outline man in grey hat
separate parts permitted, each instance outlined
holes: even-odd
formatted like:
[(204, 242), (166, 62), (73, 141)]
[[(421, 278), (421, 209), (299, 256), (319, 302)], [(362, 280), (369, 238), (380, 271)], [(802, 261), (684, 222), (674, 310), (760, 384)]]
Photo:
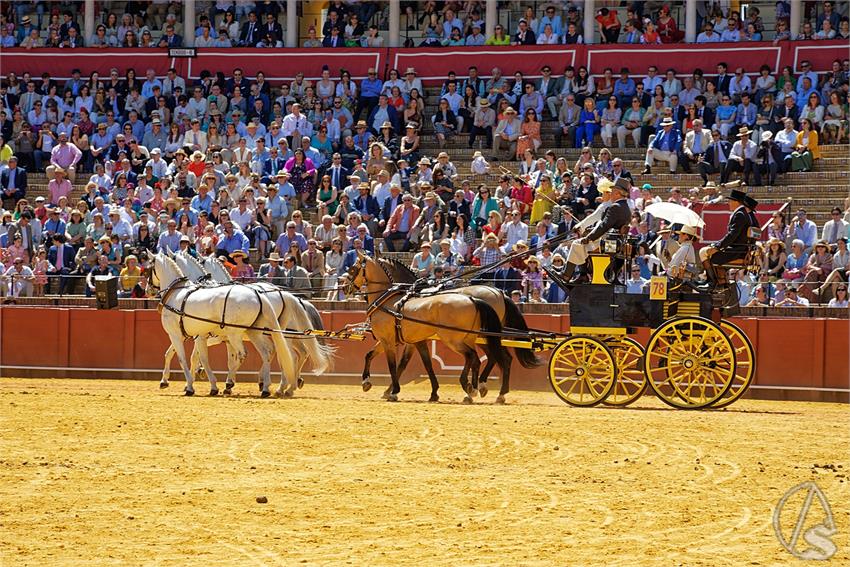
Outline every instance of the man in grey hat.
[(649, 140), (649, 145), (646, 152), (645, 164), (645, 168), (642, 174), (646, 175), (651, 173), (651, 168), (655, 160), (668, 162), (670, 173), (675, 175), (678, 162), (678, 156), (682, 143), (681, 135), (678, 129), (674, 128), (675, 122), (671, 117), (665, 117), (660, 124), (662, 130)]

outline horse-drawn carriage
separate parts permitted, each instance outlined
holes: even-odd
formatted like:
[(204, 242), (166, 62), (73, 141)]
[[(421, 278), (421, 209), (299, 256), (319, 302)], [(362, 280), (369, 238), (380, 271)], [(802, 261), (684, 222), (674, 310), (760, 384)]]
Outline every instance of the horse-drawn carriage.
[[(610, 264), (632, 263), (635, 246), (622, 236), (614, 235), (601, 241), (600, 253), (590, 254), (593, 277), (589, 283), (570, 287), (570, 334), (560, 335), (528, 328), (518, 308), (504, 293), (485, 285), (465, 285), (455, 276), (430, 287), (401, 265), (361, 254), (348, 274), (352, 292), (364, 293), (369, 304), (367, 317), (371, 333), (386, 356), (392, 382), (385, 395), (389, 400), (398, 400), (399, 378), (414, 350), (419, 352), (432, 383), (431, 401), (438, 401), (437, 384), (426, 343), (437, 338), (466, 359), (460, 381), (470, 403), (476, 394), (486, 395), (486, 376), (494, 364), (502, 369), (502, 382), (497, 402), (504, 402), (509, 386), (512, 347), (523, 367), (530, 368), (541, 364), (532, 352), (552, 350), (548, 368), (548, 379), (557, 396), (570, 405), (590, 407), (601, 403), (624, 407), (641, 397), (648, 387), (666, 404), (680, 409), (722, 408), (743, 396), (756, 373), (753, 347), (743, 331), (723, 317), (735, 311), (736, 302), (665, 277), (652, 279), (650, 293), (627, 293)], [(154, 284), (160, 291), (164, 323), (187, 379), (187, 393), (191, 393), (192, 376), (182, 351), (182, 339), (222, 335), (232, 353), (226, 392), (232, 388), (234, 372), (245, 355), (241, 342), (245, 333), (263, 355), (262, 394), (268, 396), (271, 335), (282, 369), (280, 392), (293, 394), (287, 376), (297, 377), (306, 356), (319, 361), (319, 371), (327, 366), (327, 353), (319, 348), (315, 337), (362, 340), (365, 326), (354, 332), (317, 331), (322, 323), (311, 325), (306, 314), (295, 324), (288, 318), (301, 309), (279, 289), (253, 286), (246, 291), (244, 300), (252, 305), (248, 322), (226, 320), (227, 304), (235, 289), (230, 281), (211, 289), (201, 284), (191, 284), (172, 260), (157, 255)], [(280, 351), (284, 337), (310, 349), (295, 348), (295, 359)], [(222, 314), (208, 314), (208, 296), (222, 302)], [(208, 369), (207, 340), (196, 341), (204, 366)], [(645, 346), (634, 338), (639, 329), (653, 329)], [(197, 292), (199, 314), (188, 314), (190, 295)], [(479, 379), (478, 345), (489, 358)], [(369, 388), (369, 355), (363, 375), (364, 390)], [(396, 352), (399, 345), (407, 347), (399, 361)], [(480, 272), (494, 266), (482, 266), (471, 271)], [(217, 393), (213, 376), (211, 393)], [(162, 382), (167, 386), (167, 367)], [(513, 256), (536, 252), (532, 249)]]

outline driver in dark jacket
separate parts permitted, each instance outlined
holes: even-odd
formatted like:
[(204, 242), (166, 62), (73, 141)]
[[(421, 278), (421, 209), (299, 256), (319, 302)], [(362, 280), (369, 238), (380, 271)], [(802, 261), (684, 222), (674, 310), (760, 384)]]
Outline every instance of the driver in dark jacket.
[(570, 247), (568, 262), (563, 275), (563, 279), (569, 279), (573, 274), (577, 266), (584, 264), (590, 251), (596, 248), (596, 242), (610, 231), (621, 233), (623, 228), (629, 226), (631, 219), (631, 210), (628, 203), (630, 184), (626, 178), (621, 178), (610, 188), (613, 194), (611, 203), (605, 210), (601, 219), (588, 235), (574, 241)]
[(721, 240), (700, 250), (699, 256), (706, 273), (710, 286), (726, 285), (725, 274), (718, 273), (716, 267), (745, 257), (749, 250), (749, 230), (752, 225), (752, 217), (745, 207), (748, 197), (744, 192), (736, 189), (731, 191), (729, 198), (730, 210), (733, 211), (728, 224), (727, 232)]

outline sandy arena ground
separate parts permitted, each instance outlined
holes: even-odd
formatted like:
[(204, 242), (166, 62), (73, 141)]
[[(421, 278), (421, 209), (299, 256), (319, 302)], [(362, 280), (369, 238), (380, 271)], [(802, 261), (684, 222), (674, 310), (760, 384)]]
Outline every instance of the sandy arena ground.
[[(507, 406), (493, 406), (494, 393), (470, 407), (462, 405), (459, 386), (445, 383), (440, 405), (424, 403), (428, 391), (424, 384), (406, 386), (397, 405), (379, 401), (379, 387), (365, 394), (359, 388), (309, 384), (291, 400), (258, 400), (255, 386), (240, 383), (236, 398), (181, 397), (181, 382), (160, 393), (155, 382), (2, 379), (0, 383), (0, 565), (235, 565), (246, 566), (312, 564), (393, 565), (788, 565), (796, 562), (777, 542), (770, 517), (786, 490), (814, 478), (831, 504), (838, 531), (832, 539), (839, 550), (828, 564), (850, 565), (849, 407), (830, 404), (742, 401), (723, 412), (686, 412), (666, 409), (648, 397), (631, 409), (570, 409), (549, 393), (512, 392)], [(783, 508), (782, 519), (789, 536), (804, 499), (799, 494)], [(806, 527), (822, 521), (821, 509), (811, 508)]]

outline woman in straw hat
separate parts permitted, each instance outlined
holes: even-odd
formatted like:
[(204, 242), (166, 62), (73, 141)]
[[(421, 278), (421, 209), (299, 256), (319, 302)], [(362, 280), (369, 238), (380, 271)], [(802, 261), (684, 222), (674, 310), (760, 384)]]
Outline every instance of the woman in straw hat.
[(782, 277), (784, 271), (787, 258), (785, 251), (785, 242), (775, 237), (768, 240), (766, 244), (767, 253), (764, 261), (762, 267), (761, 275), (762, 281), (775, 281)]
[(678, 231), (676, 231), (679, 236), (679, 247), (673, 255), (668, 265), (668, 274), (672, 277), (680, 279), (690, 279), (699, 271), (696, 267), (696, 256), (693, 245), (693, 241), (700, 235), (696, 227), (685, 225)]

